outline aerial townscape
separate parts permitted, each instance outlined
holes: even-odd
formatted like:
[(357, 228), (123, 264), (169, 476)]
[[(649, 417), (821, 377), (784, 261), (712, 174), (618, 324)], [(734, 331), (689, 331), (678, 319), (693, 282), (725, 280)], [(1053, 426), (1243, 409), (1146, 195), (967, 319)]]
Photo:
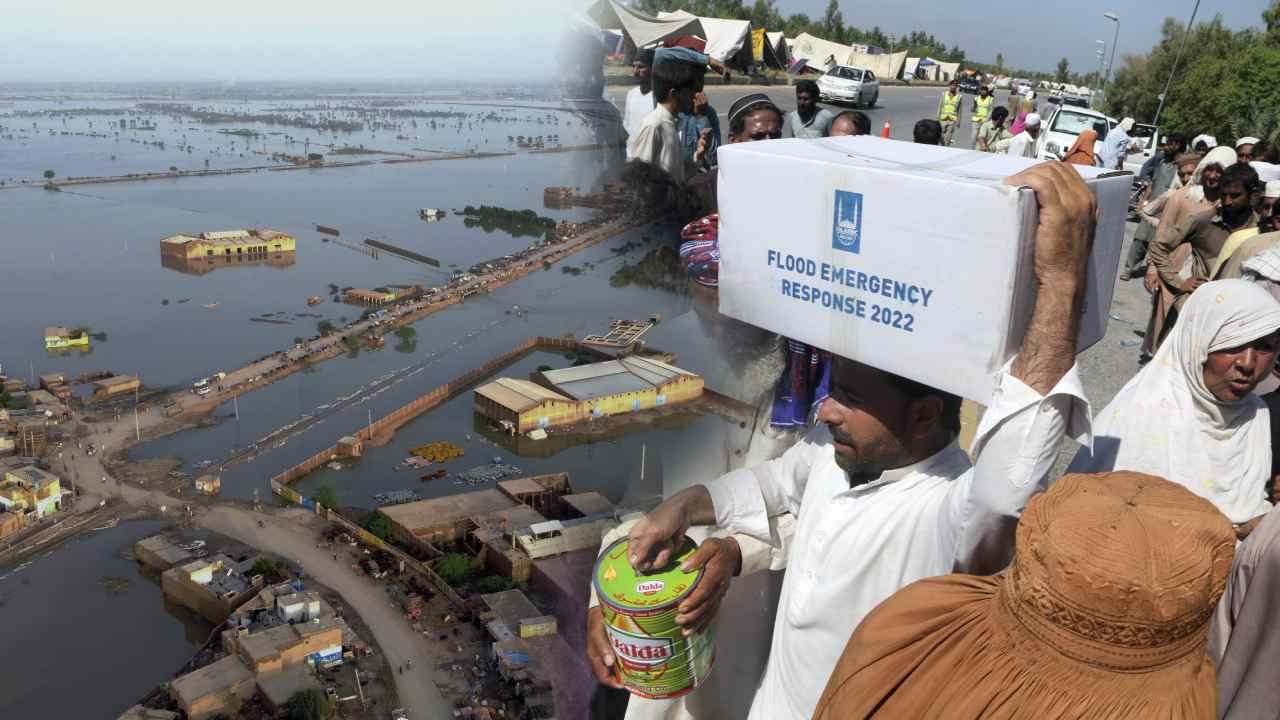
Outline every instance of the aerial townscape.
[(10, 10), (12, 61), (0, 66), (0, 572), (1, 719), (370, 720), (993, 718), (1269, 718), (1280, 708), (1270, 590), (1280, 442), (1270, 419), (1280, 400), (1280, 0), (1067, 9), (996, 3), (985, 14), (952, 0), (871, 8), (837, 0), (574, 0), (478, 0), (460, 7), (254, 5), (235, 0), (170, 15), (142, 5)]

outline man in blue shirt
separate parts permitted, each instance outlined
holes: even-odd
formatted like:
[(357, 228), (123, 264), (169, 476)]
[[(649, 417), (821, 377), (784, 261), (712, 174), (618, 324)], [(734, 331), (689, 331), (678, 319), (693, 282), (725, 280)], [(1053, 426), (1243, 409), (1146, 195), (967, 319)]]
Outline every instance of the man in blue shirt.
[[(716, 151), (721, 142), (721, 133), (716, 110), (710, 105), (705, 92), (699, 92), (694, 97), (694, 109), (692, 113), (680, 113), (677, 119), (677, 124), (681, 137), (685, 162), (690, 166), (688, 175), (704, 170), (714, 169), (717, 165)], [(699, 144), (703, 144), (702, 153), (698, 152)], [(701, 142), (705, 134), (705, 142)]]

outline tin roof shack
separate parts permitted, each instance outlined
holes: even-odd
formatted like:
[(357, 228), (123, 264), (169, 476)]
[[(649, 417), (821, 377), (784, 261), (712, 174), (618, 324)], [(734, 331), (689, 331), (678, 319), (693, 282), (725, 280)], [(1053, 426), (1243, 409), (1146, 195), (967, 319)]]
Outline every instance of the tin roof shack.
[(322, 601), (318, 593), (314, 591), (297, 592), (275, 597), (275, 605), (278, 617), (284, 622), (308, 622), (321, 616)]
[(176, 565), (192, 559), (191, 553), (180, 548), (162, 534), (157, 534), (137, 541), (134, 546), (134, 556), (139, 562), (148, 567), (162, 573)]
[(61, 509), (62, 494), (59, 477), (32, 465), (26, 465), (13, 469), (6, 470), (0, 484), (0, 508), (23, 515), (26, 520), (38, 520)]
[(495, 488), (402, 504), (379, 507), (378, 511), (389, 519), (392, 525), (393, 535), (397, 541), (413, 546), (444, 544), (463, 540), (476, 526), (472, 520), (475, 516), (516, 507), (514, 501)]
[(539, 611), (521, 590), (513, 590), (496, 593), (485, 594), (480, 597), (488, 610), (480, 615), (487, 627), (497, 622), (505, 627), (505, 631), (495, 626), (490, 629), (491, 635), (498, 639), (509, 637), (531, 638), (557, 634), (556, 619)]
[(472, 522), (477, 528), (470, 533), (469, 539), (473, 549), (477, 551), (485, 567), (498, 574), (519, 582), (528, 581), (532, 563), (527, 555), (513, 546), (511, 540), (513, 529), (545, 521), (544, 517), (532, 508), (523, 505), (472, 517)]
[[(543, 708), (544, 716), (553, 717), (552, 685), (557, 677), (566, 677), (571, 674), (554, 671), (573, 666), (572, 652), (557, 634), (556, 619), (542, 614), (520, 590), (481, 595), (486, 610), (480, 616), (492, 641), (491, 650), (502, 676), (515, 684), (517, 694), (521, 696), (527, 706)], [(563, 696), (565, 688), (556, 688)]]
[(91, 403), (101, 402), (129, 393), (139, 390), (141, 386), (140, 380), (136, 377), (123, 375), (116, 375), (92, 383), (94, 391), (90, 399)]
[(169, 688), (170, 695), (190, 720), (204, 720), (220, 714), (233, 715), (243, 701), (253, 695), (256, 689), (255, 678), (238, 656), (228, 656), (171, 681)]
[(574, 424), (585, 419), (586, 409), (578, 402), (555, 391), (526, 380), (499, 378), (475, 389), (475, 411), (509, 432), (522, 434), (540, 428)]
[(262, 584), (262, 576), (247, 577), (244, 573), (251, 564), (253, 559), (243, 564), (244, 569), (233, 560), (225, 555), (215, 555), (208, 558), (198, 559), (169, 569), (161, 575), (162, 591), (167, 597), (194, 610), (215, 624), (222, 622), (240, 605), (249, 600)]
[(570, 490), (569, 477), (566, 472), (500, 481), (497, 484), (498, 489), (517, 502), (530, 507), (544, 515), (553, 517), (561, 514), (563, 510), (560, 501)]

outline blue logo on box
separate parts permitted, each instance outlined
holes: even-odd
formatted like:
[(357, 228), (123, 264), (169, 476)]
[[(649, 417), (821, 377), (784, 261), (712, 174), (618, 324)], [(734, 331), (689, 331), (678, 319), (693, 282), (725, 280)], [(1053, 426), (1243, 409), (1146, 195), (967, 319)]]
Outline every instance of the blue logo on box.
[(856, 254), (860, 253), (863, 195), (855, 192), (836, 190), (835, 195), (832, 243), (834, 249)]

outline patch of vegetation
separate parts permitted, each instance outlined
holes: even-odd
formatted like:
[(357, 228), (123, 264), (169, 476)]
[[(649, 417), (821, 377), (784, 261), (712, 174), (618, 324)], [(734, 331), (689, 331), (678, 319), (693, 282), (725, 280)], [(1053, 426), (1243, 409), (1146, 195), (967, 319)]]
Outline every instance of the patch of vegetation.
[(502, 592), (516, 588), (516, 583), (509, 578), (498, 575), (490, 574), (477, 579), (472, 585), (475, 592), (483, 594)]
[(324, 485), (317, 490), (312, 499), (318, 504), (326, 508), (337, 508), (338, 504), (338, 500), (336, 492), (332, 486)]
[(320, 689), (314, 687), (298, 691), (287, 701), (285, 716), (288, 720), (326, 720), (333, 717), (335, 709)]
[(581, 274), (583, 270), (577, 267), (568, 265), (562, 265), (561, 268), (562, 273), (577, 276)]
[(250, 569), (250, 575), (262, 575), (266, 583), (274, 583), (285, 579), (285, 565), (274, 559), (264, 555), (257, 558)]
[(364, 529), (368, 531), (377, 537), (385, 541), (390, 541), (392, 538), (392, 524), (388, 518), (380, 513), (375, 512), (370, 515), (363, 525)]
[(500, 229), (515, 237), (543, 237), (554, 243), (554, 230), (557, 223), (554, 219), (539, 215), (532, 210), (511, 210), (504, 208), (484, 205), (477, 207), (468, 205), (464, 209), (464, 225), (469, 228), (480, 227), (487, 233)]
[(318, 322), (317, 329), (320, 336), (328, 336), (336, 332), (336, 328), (332, 322), (326, 319)]
[(394, 334), (399, 338), (406, 340), (416, 337), (416, 330), (412, 327), (405, 326), (397, 329)]
[(462, 586), (475, 572), (471, 558), (466, 555), (458, 553), (447, 553), (435, 561), (434, 570), (445, 582), (454, 587)]

